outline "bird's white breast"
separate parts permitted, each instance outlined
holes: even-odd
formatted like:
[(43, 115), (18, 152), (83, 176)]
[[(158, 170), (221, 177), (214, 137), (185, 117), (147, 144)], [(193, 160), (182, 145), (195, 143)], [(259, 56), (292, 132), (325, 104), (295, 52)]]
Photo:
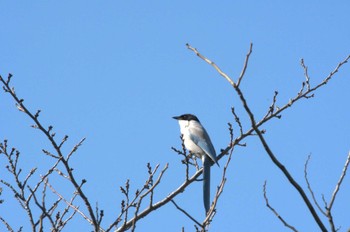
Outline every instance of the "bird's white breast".
[(204, 154), (205, 154), (203, 150), (193, 142), (190, 136), (190, 132), (189, 127), (197, 127), (201, 125), (199, 123), (195, 121), (190, 121), (180, 120), (177, 122), (179, 122), (181, 134), (183, 134), (184, 143), (187, 150), (188, 150), (201, 159)]

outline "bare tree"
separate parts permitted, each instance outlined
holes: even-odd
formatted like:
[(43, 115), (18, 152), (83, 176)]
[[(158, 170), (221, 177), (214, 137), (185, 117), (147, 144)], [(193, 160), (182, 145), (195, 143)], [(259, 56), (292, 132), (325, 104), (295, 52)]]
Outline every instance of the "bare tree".
[[(200, 220), (189, 213), (174, 199), (193, 183), (198, 181), (203, 169), (197, 164), (196, 158), (186, 150), (181, 136), (182, 148), (171, 148), (178, 154), (184, 170), (184, 181), (178, 187), (158, 201), (154, 201), (154, 194), (159, 188), (165, 172), (168, 171), (168, 164), (161, 168), (159, 164), (153, 167), (148, 163), (144, 184), (138, 188), (135, 192), (131, 192), (129, 179), (120, 189), (124, 197), (120, 204), (120, 213), (110, 222), (104, 222), (105, 211), (101, 210), (91, 202), (83, 188), (87, 180), (77, 178), (76, 173), (71, 164), (71, 160), (73, 156), (83, 144), (85, 138), (81, 139), (68, 153), (63, 152), (63, 147), (68, 139), (68, 135), (58, 139), (52, 125), (44, 125), (40, 120), (40, 109), (34, 113), (26, 107), (23, 99), (19, 97), (11, 83), (12, 74), (5, 78), (0, 77), (5, 93), (9, 94), (15, 102), (17, 109), (30, 118), (33, 123), (32, 127), (40, 131), (51, 144), (51, 150), (42, 150), (43, 155), (49, 157), (52, 161), (52, 165), (39, 175), (39, 179), (35, 181), (38, 176), (36, 167), (26, 171), (21, 168), (21, 153), (15, 148), (10, 146), (8, 141), (4, 140), (0, 145), (1, 158), (7, 161), (6, 168), (13, 178), (9, 180), (0, 179), (3, 186), (12, 191), (21, 208), (26, 212), (32, 231), (43, 231), (49, 229), (53, 231), (62, 231), (73, 218), (79, 216), (91, 225), (93, 232), (136, 230), (137, 222), (170, 202), (193, 223), (196, 231), (208, 231), (216, 215), (218, 202), (227, 182), (227, 172), (236, 146), (245, 146), (245, 138), (255, 136), (261, 143), (266, 153), (273, 163), (289, 181), (304, 202), (321, 231), (337, 231), (333, 218), (332, 208), (347, 171), (350, 160), (350, 152), (329, 203), (323, 198), (324, 210), (320, 205), (315, 197), (308, 178), (307, 171), (308, 159), (305, 165), (305, 178), (311, 198), (296, 180), (290, 172), (278, 158), (264, 138), (264, 132), (261, 128), (266, 122), (281, 118), (281, 114), (297, 102), (311, 98), (317, 90), (327, 84), (350, 58), (349, 56), (339, 63), (335, 69), (318, 84), (313, 87), (310, 83), (309, 70), (302, 59), (301, 64), (305, 74), (305, 79), (302, 83), (300, 89), (287, 103), (277, 106), (278, 91), (274, 92), (273, 99), (264, 116), (257, 119), (247, 101), (243, 92), (240, 87), (243, 82), (253, 48), (251, 43), (245, 59), (242, 70), (236, 81), (222, 70), (212, 61), (203, 55), (196, 49), (187, 44), (187, 48), (216, 70), (218, 74), (225, 78), (239, 98), (246, 115), (244, 119), (250, 121), (250, 126), (246, 129), (241, 122), (243, 117), (237, 114), (232, 106), (233, 122), (228, 123), (228, 138), (227, 145), (218, 156), (218, 160), (225, 159), (221, 180), (217, 185), (217, 189), (209, 210), (204, 219)], [(50, 181), (51, 175), (57, 175), (66, 181), (67, 186), (71, 186), (74, 190), (70, 197), (66, 197), (55, 188), (55, 183)], [(263, 186), (263, 195), (267, 206), (286, 227), (294, 231), (299, 231), (291, 225), (270, 205), (265, 182)], [(0, 221), (8, 231), (22, 231), (22, 227), (15, 228), (7, 222), (6, 215), (0, 215)], [(328, 220), (328, 230), (324, 220)], [(232, 131), (239, 131), (237, 135)], [(24, 176), (22, 172), (28, 172)], [(79, 202), (83, 203), (79, 207)]]

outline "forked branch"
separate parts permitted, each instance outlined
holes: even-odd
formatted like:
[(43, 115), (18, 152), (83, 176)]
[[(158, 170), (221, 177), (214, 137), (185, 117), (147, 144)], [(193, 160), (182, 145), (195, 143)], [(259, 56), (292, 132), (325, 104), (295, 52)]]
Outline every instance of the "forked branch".
[[(187, 44), (187, 48), (194, 52), (198, 56), (211, 66), (222, 76), (227, 80), (234, 89), (238, 96), (241, 101), (242, 105), (249, 117), (251, 124), (251, 132), (255, 132), (258, 136), (266, 152), (272, 161), (281, 171), (291, 184), (297, 191), (302, 198), (313, 217), (315, 221), (323, 232), (328, 231), (319, 217), (310, 201), (302, 188), (292, 176), (284, 165), (279, 161), (275, 155), (271, 150), (259, 128), (263, 123), (269, 120), (274, 117), (278, 117), (281, 113), (281, 112), (290, 107), (296, 102), (303, 98), (307, 99), (311, 97), (316, 90), (330, 81), (336, 72), (337, 73), (341, 66), (348, 62), (350, 55), (346, 57), (343, 61), (339, 63), (335, 69), (319, 84), (312, 88), (309, 85), (309, 77), (306, 66), (305, 66), (303, 60), (302, 62), (305, 72), (307, 89), (302, 88), (302, 90), (297, 93), (297, 95), (281, 108), (276, 108), (275, 110), (270, 108), (269, 113), (264, 116), (258, 123), (255, 118), (255, 117), (246, 100), (243, 93), (239, 87), (239, 85), (234, 83), (230, 77), (224, 72), (212, 61), (200, 53), (199, 54), (198, 50)], [(246, 58), (245, 64), (241, 73), (238, 79), (238, 83), (243, 79), (245, 71), (251, 52), (252, 44)], [(276, 98), (277, 94), (275, 94), (274, 101), (272, 105), (274, 107), (276, 102)]]

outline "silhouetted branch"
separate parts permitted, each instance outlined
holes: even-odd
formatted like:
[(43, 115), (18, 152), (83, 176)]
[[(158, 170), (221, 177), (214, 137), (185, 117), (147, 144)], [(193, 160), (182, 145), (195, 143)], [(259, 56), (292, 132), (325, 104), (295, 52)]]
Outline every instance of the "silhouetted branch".
[[(205, 57), (196, 50), (198, 49), (193, 48), (191, 45), (187, 44), (186, 43), (187, 48), (191, 50), (199, 57), (204, 60), (209, 64), (215, 68), (218, 73), (222, 76), (233, 86), (235, 85), (235, 84), (231, 78), (226, 74), (213, 62)], [(242, 72), (241, 77), (242, 75), (241, 80), (245, 72)], [(248, 58), (250, 57), (248, 56), (247, 56)]]
[(35, 192), (29, 187), (28, 187), (32, 194), (34, 201), (37, 206), (41, 211), (41, 214), (39, 218), (35, 224), (35, 226), (39, 226), (39, 231), (43, 231), (44, 230), (43, 225), (44, 224), (43, 222), (46, 217), (49, 221), (51, 225), (51, 231), (59, 231), (56, 227), (52, 215), (55, 209), (60, 201), (60, 199), (53, 203), (51, 207), (48, 209), (47, 210), (46, 203), (46, 190), (47, 184), (46, 186), (47, 180), (46, 178), (45, 182), (44, 187), (42, 191), (42, 199), (40, 203), (39, 200), (37, 197)]
[(331, 210), (333, 206), (335, 200), (338, 192), (345, 176), (350, 163), (350, 153), (349, 151), (347, 158), (347, 159), (344, 166), (340, 177), (336, 185), (330, 201), (328, 208), (328, 210)]
[(297, 232), (298, 230), (294, 227), (292, 226), (284, 220), (282, 216), (269, 204), (269, 200), (268, 200), (266, 188), (267, 183), (265, 180), (263, 187), (263, 194), (266, 204), (266, 205), (275, 215), (284, 225), (285, 226), (292, 230), (293, 231)]
[(195, 223), (200, 227), (204, 229), (201, 223), (200, 223), (193, 217), (187, 212), (179, 206), (178, 206), (174, 200), (171, 200), (171, 201), (175, 206), (177, 209), (183, 213)]
[[(163, 176), (165, 172), (168, 168), (168, 164), (162, 169), (157, 178), (154, 182), (155, 173), (156, 175), (159, 165), (159, 164), (152, 170), (149, 164), (147, 164), (149, 176), (142, 188), (137, 190), (134, 197), (130, 199), (129, 193), (130, 195), (130, 188), (129, 181), (126, 182), (125, 188), (121, 186), (121, 190), (124, 195), (126, 200), (123, 200), (121, 204), (121, 212), (117, 218), (106, 230), (106, 232), (111, 231), (115, 227), (123, 220), (123, 225), (116, 229), (116, 231), (124, 231), (130, 228), (135, 228), (137, 220), (138, 221), (161, 206), (157, 206), (157, 203), (153, 204), (153, 194), (154, 190), (160, 183)], [(143, 200), (146, 196), (150, 197), (149, 205), (145, 210), (139, 213), (141, 205)], [(128, 218), (129, 211), (132, 207), (135, 209), (133, 218), (129, 219)]]
[(231, 107), (231, 111), (234, 116), (235, 120), (235, 121), (238, 125), (240, 131), (240, 135), (243, 135), (243, 127), (241, 123), (240, 119), (236, 113), (234, 107)]
[[(60, 159), (58, 159), (54, 165), (42, 176), (41, 175), (41, 180), (37, 182), (37, 183), (33, 189), (32, 191), (35, 193), (38, 189), (39, 187), (47, 178), (52, 173), (60, 162)], [(28, 197), (28, 198), (27, 202), (28, 201), (30, 200), (33, 194), (31, 193)]]
[[(154, 168), (147, 164), (148, 177), (143, 186), (132, 194), (130, 190), (130, 180), (121, 189), (124, 199), (121, 203), (121, 211), (106, 230), (101, 228), (101, 223), (104, 216), (104, 210), (99, 210), (98, 205), (94, 208), (82, 189), (87, 180), (77, 181), (69, 162), (71, 157), (84, 142), (85, 138), (76, 144), (69, 153), (63, 154), (61, 149), (68, 139), (67, 135), (58, 141), (52, 125), (45, 126), (39, 121), (41, 110), (37, 110), (33, 115), (24, 104), (24, 100), (17, 96), (14, 87), (10, 86), (11, 74), (5, 80), (0, 76), (4, 91), (10, 94), (14, 100), (18, 110), (26, 114), (33, 122), (32, 127), (42, 132), (52, 145), (52, 151), (42, 149), (43, 153), (48, 157), (55, 158), (55, 162), (32, 188), (28, 183), (36, 172), (36, 168), (31, 169), (25, 177), (21, 178), (22, 170), (18, 164), (20, 154), (15, 148), (8, 149), (6, 140), (0, 146), (0, 152), (6, 156), (8, 164), (7, 169), (14, 178), (14, 184), (1, 179), (1, 182), (10, 189), (21, 206), (27, 213), (33, 231), (44, 231), (44, 218), (51, 227), (51, 231), (60, 231), (73, 217), (77, 213), (93, 226), (95, 232), (123, 231), (128, 230), (134, 231), (138, 221), (159, 208), (171, 202), (182, 212), (194, 222), (197, 231), (206, 231), (216, 214), (216, 207), (227, 180), (226, 173), (232, 157), (232, 153), (236, 145), (245, 146), (241, 142), (248, 136), (257, 135), (265, 150), (274, 164), (280, 169), (302, 198), (316, 222), (322, 231), (327, 231), (315, 211), (313, 206), (303, 190), (271, 150), (263, 135), (263, 130), (258, 129), (266, 122), (274, 118), (280, 118), (282, 112), (301, 99), (313, 97), (316, 90), (327, 83), (350, 58), (350, 56), (346, 57), (323, 81), (313, 87), (311, 85), (307, 67), (301, 59), (301, 65), (304, 70), (305, 81), (302, 83), (302, 87), (297, 94), (281, 107), (277, 107), (277, 91), (275, 91), (272, 101), (265, 115), (257, 122), (240, 88), (241, 83), (245, 75), (252, 52), (253, 44), (251, 44), (245, 59), (242, 70), (236, 82), (213, 62), (204, 56), (196, 49), (187, 44), (187, 48), (213, 67), (219, 74), (225, 78), (234, 89), (239, 97), (251, 123), (251, 128), (245, 131), (240, 119), (232, 107), (232, 113), (240, 131), (239, 136), (234, 138), (232, 125), (229, 123), (230, 141), (226, 148), (222, 150), (216, 159), (220, 160), (224, 155), (228, 157), (222, 173), (222, 177), (207, 215), (201, 224), (175, 203), (174, 198), (179, 195), (202, 174), (203, 169), (198, 166), (196, 159), (192, 154), (188, 155), (182, 138), (182, 150), (171, 148), (176, 152), (184, 157), (182, 161), (186, 166), (185, 180), (173, 191), (159, 201), (154, 202), (154, 194), (162, 179), (165, 172), (168, 168), (168, 164), (158, 173), (159, 164)], [(73, 185), (75, 191), (72, 197), (66, 199), (54, 189), (47, 179), (55, 171)], [(335, 231), (331, 210), (347, 170), (350, 161), (350, 152), (329, 204), (322, 198), (325, 204), (327, 216), (333, 231)], [(269, 204), (266, 194), (266, 181), (264, 187), (264, 198), (269, 209), (289, 228), (296, 231), (294, 227), (288, 225)], [(47, 186), (52, 190), (48, 193), (57, 195), (59, 199), (49, 204), (47, 198)], [(317, 203), (307, 178), (307, 162), (304, 171), (309, 190), (317, 207), (322, 209)], [(83, 212), (74, 202), (77, 198), (81, 198), (88, 213)], [(38, 218), (34, 217), (32, 204), (40, 209)], [(9, 231), (13, 231), (12, 227), (0, 216), (1, 221)], [(58, 204), (65, 203), (63, 211), (58, 211)], [(64, 166), (61, 170), (57, 167), (60, 163)], [(191, 168), (193, 165), (196, 169), (194, 172)], [(190, 171), (195, 173), (190, 175)]]
[(11, 226), (7, 223), (7, 221), (0, 216), (0, 220), (5, 226), (9, 232), (14, 232), (14, 231)]
[(250, 47), (245, 59), (243, 68), (239, 77), (237, 81), (236, 87), (240, 87), (239, 86), (245, 74), (248, 64), (251, 53), (252, 53), (253, 45), (254, 44), (250, 43)]
[(309, 91), (311, 87), (310, 84), (310, 78), (308, 72), (308, 68), (304, 63), (304, 59), (301, 59), (301, 66), (302, 66), (304, 70), (304, 75), (306, 80), (307, 81), (303, 82), (303, 86), (305, 86), (305, 83), (307, 87), (307, 91)]
[(269, 156), (272, 161), (282, 172), (295, 189), (296, 189), (302, 198), (308, 208), (314, 219), (320, 228), (323, 232), (326, 232), (327, 230), (317, 214), (313, 206), (302, 188), (292, 176), (284, 165), (279, 161), (271, 150), (266, 141), (260, 130), (258, 128), (253, 114), (248, 106), (246, 101), (242, 93), (239, 88), (235, 88), (242, 102), (243, 106), (248, 114), (252, 124), (252, 129), (253, 127), (260, 140), (266, 152)]
[(306, 181), (308, 189), (310, 193), (315, 204), (321, 213), (325, 215), (326, 217), (326, 213), (323, 210), (318, 203), (316, 199), (313, 191), (311, 187), (310, 183), (308, 179), (308, 174), (307, 170), (309, 161), (310, 161), (311, 155), (308, 155), (308, 157), (305, 163), (304, 168), (304, 177)]
[(273, 100), (269, 108), (267, 113), (266, 114), (263, 118), (264, 119), (265, 119), (274, 114), (274, 115), (273, 117), (275, 117), (279, 119), (281, 118), (281, 115), (278, 115), (273, 113), (277, 110), (279, 109), (276, 106), (278, 91), (275, 91), (274, 93)]
[[(79, 213), (85, 220), (91, 224), (93, 223), (92, 220), (81, 211), (80, 211), (78, 206), (73, 205), (73, 203), (76, 198), (78, 194), (75, 192), (69, 201), (60, 194), (48, 181), (46, 184), (54, 194), (58, 196), (60, 200), (63, 200), (66, 204), (67, 205), (64, 210), (62, 214), (61, 213), (60, 221), (62, 221), (62, 224), (66, 224), (69, 220), (71, 220), (73, 216), (77, 213)], [(65, 221), (63, 221), (63, 217), (69, 212), (69, 208), (70, 208), (74, 211), (73, 212)]]
[[(72, 154), (76, 152), (77, 148), (81, 145), (84, 139), (78, 143), (68, 155), (65, 159), (61, 150), (61, 147), (68, 137), (66, 135), (60, 144), (56, 143), (55, 138), (55, 133), (51, 131), (54, 129), (51, 125), (47, 128), (40, 123), (39, 119), (39, 115), (40, 111), (37, 111), (34, 116), (27, 108), (24, 104), (23, 105), (24, 100), (19, 98), (15, 92), (14, 87), (10, 87), (10, 80), (12, 76), (10, 73), (6, 81), (0, 75), (0, 80), (3, 84), (3, 88), (5, 92), (9, 93), (15, 101), (17, 108), (31, 118), (34, 123), (33, 128), (39, 129), (46, 137), (51, 143), (57, 155), (51, 156), (58, 159), (63, 165), (67, 172), (69, 178), (69, 182), (73, 185), (76, 191), (78, 192), (79, 196), (83, 201), (89, 213), (95, 232), (98, 232), (100, 229), (98, 223), (94, 214), (93, 209), (87, 197), (81, 188), (74, 176), (73, 171), (68, 161)], [(44, 151), (45, 155), (50, 153)], [(25, 208), (27, 211), (29, 209)], [(33, 224), (32, 219), (31, 222)]]
[[(281, 112), (290, 107), (297, 101), (303, 98), (309, 98), (313, 96), (313, 92), (319, 88), (327, 83), (339, 69), (343, 64), (347, 63), (350, 58), (350, 55), (346, 57), (343, 61), (339, 63), (335, 69), (319, 84), (312, 88), (308, 88), (307, 90), (302, 89), (302, 90), (298, 92), (297, 96), (293, 98), (286, 104), (282, 107), (275, 110), (274, 113), (270, 113), (269, 116), (263, 118), (257, 123), (253, 114), (239, 86), (235, 84), (229, 76), (224, 72), (212, 61), (204, 56), (196, 49), (187, 44), (187, 48), (191, 50), (199, 57), (214, 68), (217, 72), (227, 80), (234, 89), (239, 97), (244, 108), (247, 113), (249, 118), (251, 122), (251, 132), (255, 131), (266, 152), (269, 156), (273, 163), (279, 168), (289, 181), (292, 185), (298, 192), (307, 206), (315, 221), (323, 232), (328, 231), (327, 230), (317, 214), (313, 206), (304, 191), (291, 175), (285, 167), (276, 157), (271, 150), (264, 138), (261, 132), (258, 128), (265, 122), (271, 119), (271, 118), (279, 116)], [(239, 81), (241, 81), (244, 75), (239, 76)], [(249, 58), (251, 52), (250, 50), (247, 56)], [(275, 102), (272, 104), (275, 105)]]
[[(223, 168), (221, 181), (218, 187), (217, 186), (217, 190), (213, 200), (206, 217), (203, 222), (203, 224), (202, 222), (203, 228), (208, 228), (213, 219), (216, 214), (216, 207), (219, 199), (224, 189), (227, 179), (226, 177), (227, 171), (228, 168), (232, 158), (232, 154), (234, 149), (234, 147), (232, 147), (229, 152), (228, 158)], [(234, 137), (233, 132), (232, 125), (229, 123), (230, 142), (232, 145)]]
[(326, 214), (332, 230), (332, 232), (338, 231), (337, 230), (335, 227), (332, 214), (332, 208), (336, 198), (338, 192), (345, 176), (349, 165), (350, 163), (350, 153), (349, 151), (346, 161), (339, 179), (336, 185), (332, 195), (331, 199), (329, 203), (326, 207)]
[[(184, 138), (182, 134), (181, 134), (180, 138), (182, 143), (182, 150), (177, 149), (173, 147), (171, 147), (171, 149), (180, 155), (184, 157), (184, 159), (180, 161), (186, 166), (185, 176), (186, 174), (186, 180), (188, 180), (189, 176), (189, 172), (190, 166), (188, 165), (192, 165), (195, 166), (197, 170), (199, 169), (195, 156), (193, 159), (193, 154), (191, 153), (187, 154), (187, 150), (184, 143)], [(191, 157), (194, 162), (192, 163), (190, 160)]]
[(20, 152), (14, 148), (8, 149), (8, 143), (6, 139), (4, 142), (0, 144), (0, 154), (3, 154), (7, 159), (8, 165), (6, 167), (8, 171), (13, 177), (15, 181), (15, 186), (4, 180), (0, 178), (0, 182), (9, 188), (14, 194), (15, 199), (17, 200), (20, 205), (26, 212), (28, 216), (29, 221), (33, 231), (35, 231), (35, 224), (31, 206), (30, 203), (30, 197), (26, 197), (25, 189), (27, 187), (21, 183), (26, 183), (35, 171), (33, 168), (22, 182), (20, 175), (23, 169), (17, 168), (19, 162), (19, 158)]

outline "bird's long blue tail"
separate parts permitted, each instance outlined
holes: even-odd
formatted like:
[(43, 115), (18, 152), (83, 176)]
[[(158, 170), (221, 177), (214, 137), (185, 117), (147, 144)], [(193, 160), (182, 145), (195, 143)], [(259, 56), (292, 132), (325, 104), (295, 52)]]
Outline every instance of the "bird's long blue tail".
[(207, 215), (208, 212), (210, 207), (210, 171), (212, 162), (208, 156), (205, 156), (203, 162), (203, 198), (205, 210)]

